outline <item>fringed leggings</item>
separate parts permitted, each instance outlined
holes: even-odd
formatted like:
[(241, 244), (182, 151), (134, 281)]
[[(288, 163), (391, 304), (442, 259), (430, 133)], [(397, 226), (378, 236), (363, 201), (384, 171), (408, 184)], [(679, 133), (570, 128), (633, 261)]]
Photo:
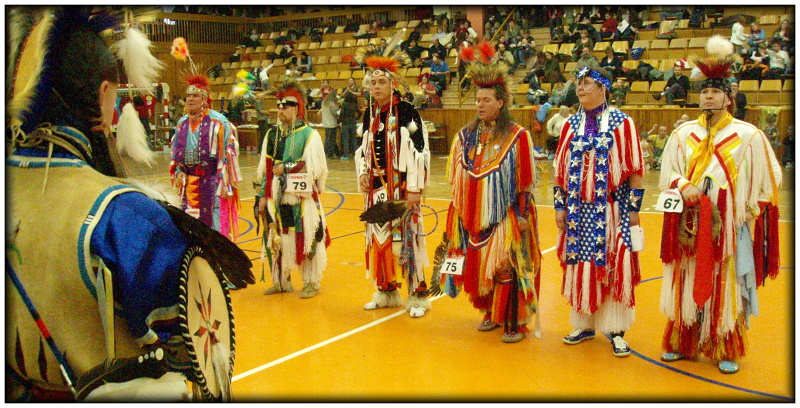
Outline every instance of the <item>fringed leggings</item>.
[(686, 326), (679, 320), (668, 320), (662, 342), (662, 346), (665, 352), (678, 353), (689, 358), (693, 358), (701, 354), (714, 361), (737, 361), (744, 357), (747, 339), (744, 318), (740, 315), (732, 331), (721, 335), (712, 335), (702, 341), (700, 340), (702, 322), (696, 322), (690, 326)]
[(527, 322), (529, 317), (529, 313), (525, 296), (519, 285), (519, 281), (516, 270), (510, 269), (505, 271), (499, 271), (495, 273), (493, 290), (487, 295), (471, 298), (473, 306), (487, 314), (492, 322), (504, 326), (504, 330), (508, 333), (517, 332), (528, 333)]

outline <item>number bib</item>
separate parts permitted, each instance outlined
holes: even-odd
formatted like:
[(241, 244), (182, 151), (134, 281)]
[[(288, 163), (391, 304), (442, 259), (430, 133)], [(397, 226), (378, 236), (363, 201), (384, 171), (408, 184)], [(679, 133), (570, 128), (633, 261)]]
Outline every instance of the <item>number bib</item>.
[(287, 175), (287, 183), (286, 192), (299, 193), (312, 193), (312, 187), (311, 183), (308, 179), (308, 173), (291, 173)]
[(375, 190), (370, 194), (372, 194), (373, 204), (374, 205), (381, 202), (387, 201), (388, 197), (387, 191), (385, 187), (381, 187), (381, 188)]
[(682, 197), (680, 193), (677, 189), (670, 189), (663, 191), (659, 196), (655, 208), (658, 211), (667, 212), (678, 213), (682, 212), (683, 206), (683, 202)]
[(454, 256), (452, 257), (447, 257), (442, 264), (440, 271), (441, 274), (462, 275), (463, 267), (465, 256)]

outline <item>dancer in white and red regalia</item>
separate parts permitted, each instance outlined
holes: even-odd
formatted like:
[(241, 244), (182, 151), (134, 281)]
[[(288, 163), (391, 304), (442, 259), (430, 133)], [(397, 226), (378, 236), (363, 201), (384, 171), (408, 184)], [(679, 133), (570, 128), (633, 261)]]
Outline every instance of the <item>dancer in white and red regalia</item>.
[(777, 201), (781, 180), (781, 168), (764, 133), (753, 125), (732, 117), (733, 105), (729, 80), (733, 45), (716, 35), (710, 39), (706, 47), (709, 57), (696, 62), (696, 70), (691, 79), (703, 80), (700, 101), (702, 112), (697, 120), (687, 122), (675, 129), (663, 150), (660, 182), (661, 190), (678, 188), (684, 200), (683, 213), (665, 213), (661, 254), (664, 265), (664, 277), (661, 298), (661, 310), (668, 318), (663, 340), (664, 353), (660, 359), (670, 362), (703, 354), (715, 362), (722, 373), (736, 373), (739, 368), (737, 361), (745, 354), (745, 336), (750, 314), (758, 315), (757, 287), (763, 285), (767, 276), (775, 278), (779, 270), (778, 213)]
[(629, 355), (631, 351), (622, 336), (634, 321), (634, 288), (640, 282), (639, 260), (631, 245), (641, 246), (641, 231), (638, 218), (643, 193), (641, 177), (644, 170), (639, 137), (633, 120), (624, 113), (606, 104), (610, 81), (608, 73), (598, 66), (583, 67), (577, 74), (577, 92), (581, 105), (581, 110), (564, 123), (554, 163), (555, 175), (554, 199), (557, 225), (560, 230), (558, 254), (563, 270), (562, 293), (572, 307), (570, 322), (574, 330), (562, 340), (568, 344), (576, 344), (594, 337), (596, 329), (610, 336), (614, 355), (621, 357)]

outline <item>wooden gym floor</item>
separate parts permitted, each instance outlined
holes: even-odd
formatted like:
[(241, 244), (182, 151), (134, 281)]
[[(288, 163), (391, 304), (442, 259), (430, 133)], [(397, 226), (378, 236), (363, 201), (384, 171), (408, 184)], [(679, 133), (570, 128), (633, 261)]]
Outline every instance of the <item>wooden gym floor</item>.
[[(713, 401), (786, 402), (794, 400), (794, 273), (793, 172), (786, 169), (781, 197), (781, 269), (779, 277), (759, 289), (761, 315), (751, 319), (746, 357), (740, 363), (740, 373), (726, 376), (705, 359), (667, 364), (659, 361), (661, 339), (666, 320), (658, 309), (662, 268), (658, 255), (661, 231), (661, 213), (651, 212), (657, 195), (657, 170), (645, 175), (647, 192), (641, 219), (646, 234), (642, 263), (642, 282), (637, 288), (636, 321), (625, 337), (634, 352), (627, 358), (614, 358), (609, 341), (602, 336), (570, 347), (560, 340), (569, 330), (569, 307), (559, 293), (562, 273), (555, 254), (556, 234), (552, 204), (552, 166), (540, 166), (536, 195), (543, 258), (540, 302), (542, 338), (529, 337), (515, 345), (500, 342), (501, 330), (480, 333), (475, 329), (481, 317), (464, 296), (435, 298), (428, 315), (414, 320), (401, 308), (366, 311), (361, 306), (370, 300), (374, 289), (365, 277), (363, 224), (357, 220), (362, 208), (362, 195), (357, 194), (352, 160), (329, 159), (328, 189), (322, 197), (333, 242), (328, 249), (328, 267), (323, 276), (321, 293), (312, 299), (298, 299), (302, 279), (299, 273), (293, 275), (294, 293), (266, 296), (261, 293), (272, 284), (268, 268), (261, 283), (260, 239), (254, 230), (252, 186), (258, 155), (243, 152), (240, 161), (243, 177), (239, 244), (253, 259), (257, 284), (231, 293), (236, 319), (237, 349), (232, 391), (234, 401), (361, 401), (365, 400), (458, 401), (512, 400), (517, 401)], [(424, 212), (429, 258), (439, 242), (448, 205), (449, 190), (444, 173), (445, 156), (432, 157), (432, 181), (426, 192)], [(154, 168), (133, 167), (134, 175), (155, 184), (167, 184), (168, 153), (161, 153)]]

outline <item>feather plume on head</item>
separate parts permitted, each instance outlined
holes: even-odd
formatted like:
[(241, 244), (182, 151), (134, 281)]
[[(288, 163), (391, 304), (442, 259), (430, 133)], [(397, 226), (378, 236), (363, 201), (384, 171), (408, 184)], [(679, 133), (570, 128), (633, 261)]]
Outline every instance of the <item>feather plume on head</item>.
[(484, 40), (475, 47), (468, 46), (462, 48), (459, 55), (464, 62), (471, 63), (467, 70), (472, 80), (478, 88), (494, 88), (498, 93), (498, 98), (509, 101), (511, 85), (510, 79), (508, 75), (508, 67), (504, 62), (498, 61), (494, 61), (495, 51), (493, 46)]
[(116, 52), (117, 57), (122, 60), (129, 83), (132, 83), (135, 87), (145, 89), (148, 94), (153, 94), (152, 84), (157, 81), (159, 75), (159, 71), (163, 68), (164, 64), (151, 54), (150, 49), (152, 45), (151, 41), (140, 31), (134, 28), (126, 28), (124, 38), (115, 43), (112, 47)]
[(297, 119), (304, 119), (305, 107), (305, 89), (294, 79), (289, 79), (282, 84), (281, 84), (274, 90), (272, 92), (278, 99), (279, 104), (283, 100), (289, 98), (295, 99), (298, 105)]
[(706, 45), (706, 51), (708, 55), (706, 57), (695, 60), (695, 67), (692, 72), (690, 79), (694, 81), (703, 81), (702, 88), (712, 87), (717, 88), (729, 93), (730, 89), (728, 82), (730, 75), (730, 68), (733, 62), (732, 58), (734, 50), (733, 44), (726, 39), (717, 34), (709, 39)]

